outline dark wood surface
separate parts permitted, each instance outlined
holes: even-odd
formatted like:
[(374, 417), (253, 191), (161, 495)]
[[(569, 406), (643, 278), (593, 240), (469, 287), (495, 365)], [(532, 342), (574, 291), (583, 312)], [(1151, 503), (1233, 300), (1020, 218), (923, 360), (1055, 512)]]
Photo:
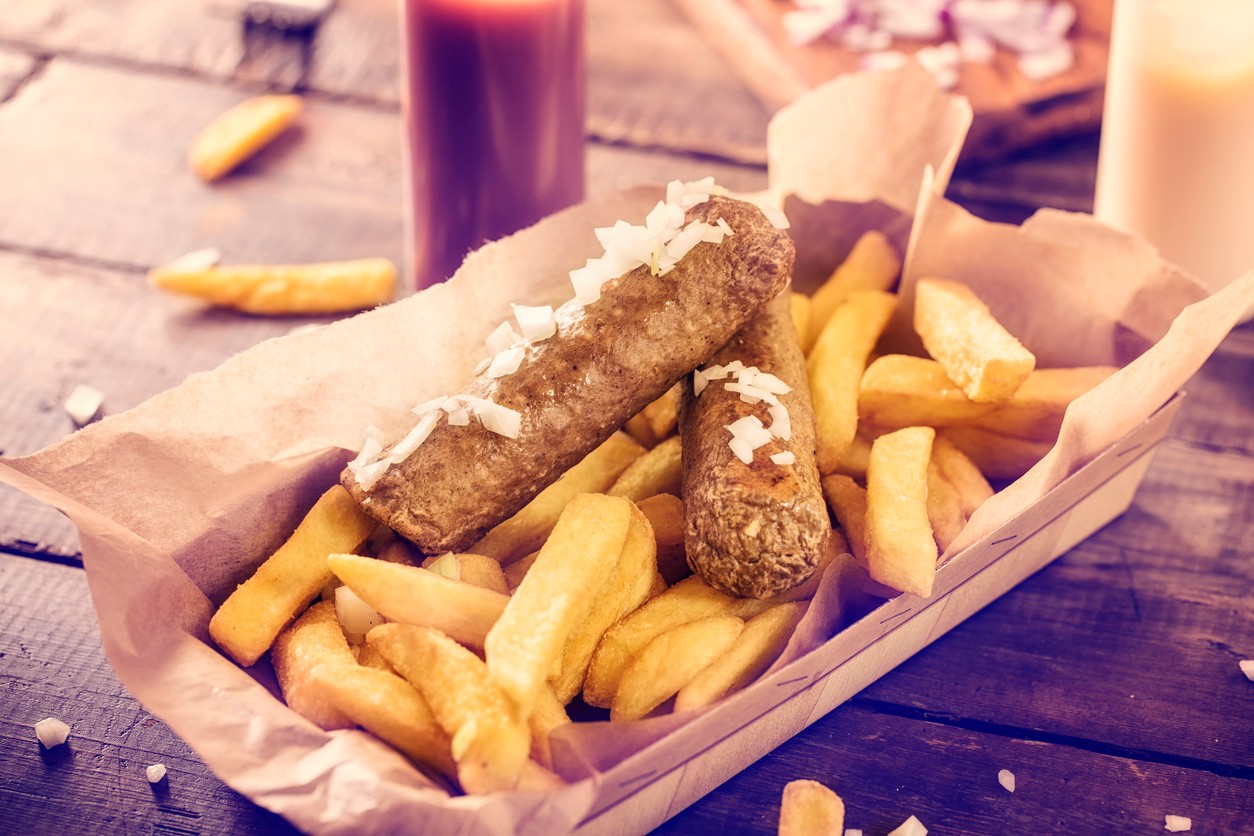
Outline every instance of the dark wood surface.
[[(275, 320), (214, 312), (148, 290), (144, 269), (199, 246), (217, 245), (230, 260), (295, 261), (401, 253), (396, 15), (393, 0), (342, 0), (315, 33), (298, 37), (240, 23), (208, 3), (160, 0), (0, 0), (0, 378), (0, 452), (28, 454), (73, 431), (60, 405), (78, 382), (104, 391), (106, 412), (120, 412), (241, 350), (313, 319)], [(1254, 830), (1254, 690), (1237, 665), (1254, 653), (1254, 327), (1235, 331), (1201, 372), (1128, 513), (856, 697), (667, 823), (663, 833), (774, 832), (781, 787), (801, 776), (826, 781), (847, 798), (849, 826), (882, 835), (914, 813), (935, 833), (1162, 832), (1164, 814), (1190, 815), (1199, 834)], [(223, 786), (176, 736), (125, 693), (104, 660), (72, 526), (51, 510), (8, 488), (0, 488), (0, 802), (4, 832), (283, 833), (291, 827)], [(767, 111), (667, 0), (589, 0), (589, 191), (710, 173), (739, 189), (763, 186)], [(959, 171), (949, 194), (985, 217), (1016, 222), (1042, 206), (1090, 208), (1097, 142), (1091, 135), (1050, 145), (1004, 163)], [(309, 97), (303, 126), (213, 189), (185, 173), (186, 142), (205, 121), (242, 96), (263, 89), (299, 89)], [(30, 725), (52, 714), (73, 724), (69, 746), (43, 753)], [(170, 780), (150, 788), (142, 770), (155, 761), (169, 766)], [(1002, 767), (1018, 776), (1013, 796), (996, 785)]]

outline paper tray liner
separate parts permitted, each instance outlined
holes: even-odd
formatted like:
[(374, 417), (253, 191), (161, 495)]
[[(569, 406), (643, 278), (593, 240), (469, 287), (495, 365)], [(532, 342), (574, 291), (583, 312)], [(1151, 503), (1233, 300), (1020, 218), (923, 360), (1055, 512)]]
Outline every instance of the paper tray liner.
[[(509, 303), (560, 303), (572, 294), (566, 273), (600, 251), (591, 230), (623, 218), (638, 222), (661, 196), (661, 188), (637, 189), (586, 202), (472, 254), (452, 281), (397, 303), (308, 332), (267, 341), (121, 415), (111, 416), (30, 457), (0, 460), (0, 478), (63, 510), (79, 528), (85, 569), (105, 648), (120, 680), (148, 709), (171, 725), (227, 784), (310, 833), (402, 831), (417, 819), (440, 832), (563, 832), (629, 793), (656, 794), (682, 762), (721, 738), (747, 763), (802, 725), (748, 724), (838, 661), (873, 645), (892, 646), (891, 663), (907, 657), (930, 637), (914, 635), (923, 613), (946, 613), (954, 580), (1014, 546), (993, 533), (1034, 530), (1082, 499), (1087, 464), (1102, 460), (1093, 473), (1135, 473), (1104, 464), (1123, 438), (1149, 444), (1164, 432), (1168, 403), (1254, 301), (1254, 272), (1209, 297), (1196, 281), (1165, 262), (1144, 242), (1079, 215), (1043, 211), (1020, 228), (981, 221), (940, 196), (969, 123), (970, 107), (935, 90), (921, 69), (904, 70), (834, 81), (781, 112), (771, 128), (773, 198), (788, 207), (801, 263), (808, 264), (810, 287), (844, 256), (862, 228), (881, 227), (906, 250), (901, 312), (888, 339), (909, 343), (908, 308), (918, 277), (937, 274), (962, 278), (1046, 365), (1120, 364), (1124, 368), (1071, 405), (1056, 445), (1035, 468), (984, 504), (944, 556), (935, 597), (927, 604), (901, 595), (832, 638), (832, 632), (869, 607), (851, 560), (834, 563), (784, 656), (765, 679), (696, 718), (665, 716), (629, 725), (598, 723), (561, 734), (556, 749), (569, 777), (593, 773), (557, 793), (448, 798), (395, 752), (360, 731), (324, 732), (283, 706), (267, 663), (242, 671), (218, 652), (206, 634), (212, 609), (285, 538), (355, 450), (370, 423), (394, 437), (409, 428), (411, 405), (459, 389), (483, 353), (483, 338), (509, 314)], [(632, 818), (631, 803), (594, 819), (627, 830), (652, 826), (722, 780), (717, 769), (691, 776), (682, 796)], [(848, 695), (841, 685), (808, 710), (807, 723)], [(862, 684), (888, 667), (853, 663), (847, 681)], [(1033, 550), (1009, 584), (1034, 570), (1052, 550)], [(1112, 505), (1088, 500), (1080, 519), (1103, 518)]]

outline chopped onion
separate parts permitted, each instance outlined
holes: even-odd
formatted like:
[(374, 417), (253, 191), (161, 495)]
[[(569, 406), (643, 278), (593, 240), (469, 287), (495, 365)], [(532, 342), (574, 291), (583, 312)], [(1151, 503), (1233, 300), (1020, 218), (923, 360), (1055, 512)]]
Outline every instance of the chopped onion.
[(525, 348), (521, 345), (515, 345), (501, 351), (492, 358), (486, 373), (488, 378), (493, 379), (498, 378), (512, 374), (518, 370), (525, 356)]
[(557, 329), (557, 324), (552, 306), (524, 306), (515, 304), (511, 306), (524, 338), (529, 341), (543, 340), (554, 335)]
[(693, 387), (694, 397), (699, 397), (702, 393), (708, 384), (709, 380), (699, 368), (693, 372)]
[(103, 395), (99, 390), (79, 383), (71, 392), (64, 404), (64, 409), (77, 427), (82, 427), (90, 423), (99, 416), (103, 402)]
[(443, 407), (445, 403), (449, 400), (448, 396), (443, 395), (417, 405), (410, 410), (414, 415), (423, 415), (429, 412)]
[(357, 468), (355, 472), (356, 480), (359, 486), (364, 490), (369, 491), (378, 481), (386, 471), (391, 464), (391, 460), (383, 459)]
[(1170, 832), (1183, 832), (1190, 831), (1192, 826), (1192, 822), (1190, 818), (1181, 816), (1171, 815), (1165, 815), (1165, 829)]
[(378, 613), (347, 586), (336, 587), (334, 603), (336, 614), (340, 625), (353, 643), (359, 643), (370, 630), (384, 621)]
[(148, 766), (144, 772), (149, 783), (154, 784), (158, 783), (167, 777), (167, 769), (164, 764), (157, 763)]
[(1061, 74), (1070, 68), (1074, 62), (1072, 47), (1069, 43), (1063, 42), (1045, 50), (1023, 53), (1018, 60), (1018, 65), (1021, 72), (1031, 80), (1041, 80)]
[(903, 822), (900, 826), (889, 833), (888, 836), (926, 836), (928, 830), (915, 816), (911, 815), (908, 819)]
[(357, 456), (349, 463), (348, 468), (353, 471), (377, 459), (383, 449), (381, 433), (375, 426), (371, 425), (366, 428), (366, 438)]
[(46, 750), (62, 744), (67, 740), (70, 730), (70, 726), (61, 720), (53, 717), (49, 717), (34, 723), (34, 729), (38, 740)]
[(770, 442), (772, 437), (769, 431), (765, 428), (760, 419), (749, 414), (724, 427), (735, 437), (743, 439), (751, 445), (754, 450)]
[(753, 385), (760, 388), (777, 395), (788, 394), (793, 389), (775, 375), (764, 372), (759, 372), (754, 376)]
[(465, 426), (469, 424), (470, 418), (469, 411), (464, 407), (456, 407), (447, 412), (447, 424), (450, 426)]
[(1010, 793), (1014, 793), (1016, 788), (1016, 781), (1014, 773), (1006, 769), (1002, 769), (998, 773), (997, 779), (999, 784)]
[(472, 407), (475, 413), (485, 428), (495, 433), (514, 439), (519, 438), (521, 426), (521, 414), (517, 411), (497, 404), (489, 400), (480, 400), (478, 405)]
[(724, 234), (728, 236), (735, 235), (734, 231), (728, 222), (724, 218), (720, 217), (716, 222), (719, 228), (723, 230)]
[(449, 552), (431, 562), (427, 568), (431, 571), (441, 576), (455, 580), (460, 580), (460, 562), (455, 553)]
[(745, 464), (751, 464), (753, 457), (753, 448), (745, 439), (738, 437), (733, 437), (729, 442), (729, 446), (733, 453)]
[(777, 465), (786, 466), (792, 466), (795, 462), (795, 454), (790, 451), (782, 451), (782, 452), (771, 455), (770, 460)]
[(782, 229), (788, 229), (790, 224), (784, 212), (777, 208), (769, 206), (759, 206), (766, 218), (775, 228)]
[(770, 434), (774, 437), (786, 441), (791, 439), (791, 428), (790, 417), (786, 407), (783, 404), (777, 403), (769, 406), (768, 411), (773, 420), (769, 430)]
[(770, 391), (755, 386), (737, 381), (725, 384), (726, 390), (741, 394), (741, 401), (751, 404), (755, 404), (764, 401), (772, 405), (778, 403), (778, 399)]
[(521, 341), (522, 337), (516, 332), (508, 322), (502, 322), (485, 340), (489, 354), (494, 356)]
[(1239, 663), (1239, 667), (1248, 680), (1254, 681), (1254, 660), (1241, 660)]
[(394, 446), (388, 455), (388, 462), (393, 464), (401, 462), (407, 458), (427, 439), (438, 422), (440, 414), (438, 411), (433, 410), (424, 414), (410, 431), (398, 442)]

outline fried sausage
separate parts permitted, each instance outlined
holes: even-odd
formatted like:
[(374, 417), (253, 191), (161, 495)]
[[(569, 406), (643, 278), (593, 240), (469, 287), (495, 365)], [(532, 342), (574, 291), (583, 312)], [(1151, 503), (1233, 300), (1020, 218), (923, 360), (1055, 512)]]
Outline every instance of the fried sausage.
[[(739, 597), (766, 598), (799, 584), (813, 573), (828, 544), (831, 527), (821, 490), (815, 456), (815, 427), (804, 362), (786, 293), (775, 299), (711, 359), (707, 367), (739, 362), (780, 378), (792, 391), (776, 396), (787, 410), (792, 435), (787, 440), (775, 438), (753, 451), (751, 464), (745, 464), (728, 445), (733, 436), (726, 427), (747, 415), (755, 415), (769, 428), (768, 403), (749, 404), (718, 380), (708, 383), (697, 397), (691, 379), (685, 384), (680, 414), (683, 468), (683, 495), (686, 521), (685, 546), (688, 563), (709, 585)], [(770, 456), (786, 452), (794, 454), (792, 464), (775, 464)]]
[(699, 243), (667, 273), (654, 276), (645, 265), (603, 285), (599, 300), (585, 305), (573, 300), (556, 310), (557, 334), (527, 347), (525, 360), (516, 372), (493, 380), (482, 374), (464, 392), (521, 412), (521, 427), (517, 439), (496, 434), (475, 422), (458, 427), (441, 420), (417, 450), (389, 469), (366, 491), (349, 468), (340, 480), (366, 511), (429, 553), (463, 550), (516, 511), (636, 414), (706, 359), (787, 284), (794, 258), (793, 242), (750, 203), (714, 196), (687, 213), (688, 220), (725, 221), (735, 231), (717, 244)]

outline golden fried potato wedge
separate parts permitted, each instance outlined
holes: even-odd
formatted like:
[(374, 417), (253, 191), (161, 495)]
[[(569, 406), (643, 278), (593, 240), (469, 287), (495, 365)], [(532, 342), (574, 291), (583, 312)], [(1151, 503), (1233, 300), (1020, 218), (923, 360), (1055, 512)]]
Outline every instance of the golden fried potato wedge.
[(674, 494), (658, 494), (639, 502), (638, 506), (648, 519), (654, 534), (656, 545), (656, 557), (658, 569), (667, 585), (673, 584), (693, 574), (686, 561), (684, 542), (685, 519), (682, 501)]
[(812, 296), (809, 331), (798, 330), (799, 334), (809, 334), (802, 343), (807, 353), (817, 340), (835, 310), (847, 300), (852, 293), (863, 291), (891, 291), (901, 271), (901, 260), (895, 248), (884, 234), (875, 229), (862, 234), (846, 258)]
[(374, 307), (391, 301), (395, 292), (396, 268), (387, 258), (368, 258), (359, 260), (303, 264), (214, 266), (188, 270), (176, 266), (155, 268), (148, 273), (148, 283), (159, 289), (194, 297), (213, 305), (261, 315), (327, 314), (356, 311)]
[(680, 688), (675, 698), (674, 707), (675, 712), (702, 709), (725, 697), (746, 687), (760, 677), (781, 654), (809, 606), (808, 602), (799, 601), (773, 606), (749, 619), (738, 639), (727, 651)]
[(227, 654), (242, 666), (251, 666), (271, 645), (281, 630), (319, 595), (332, 576), (327, 560), (329, 554), (355, 550), (368, 538), (377, 525), (341, 486), (336, 485), (323, 494), (306, 515), (289, 539), (228, 597), (212, 618), (209, 625), (210, 635)]
[(1013, 481), (1028, 471), (1053, 447), (1054, 441), (1050, 440), (1043, 441), (1004, 435), (975, 426), (955, 426), (941, 429), (943, 436), (970, 459), (989, 480)]
[(324, 601), (315, 604), (278, 635), (270, 657), (287, 706), (322, 728), (328, 730), (354, 727), (355, 721), (338, 709), (315, 675), (323, 668), (340, 669), (358, 665), (337, 619), (333, 603)]
[(910, 426), (943, 426), (968, 421), (995, 410), (996, 405), (973, 402), (960, 387), (950, 379), (938, 361), (907, 355), (893, 354), (877, 358), (867, 368), (860, 383), (858, 409), (860, 421), (888, 431)]
[(440, 726), (451, 740), (451, 752), (457, 767), (458, 782), (466, 793), (475, 794), (514, 789), (529, 759), (531, 740), (530, 729), (506, 696), (490, 678), (485, 663), (472, 652), (437, 630), (412, 625), (385, 624), (373, 629), (367, 637), (367, 643), (375, 646), (399, 674), (419, 691)]
[(993, 496), (994, 490), (976, 464), (947, 438), (942, 430), (935, 440), (933, 446), (933, 461), (945, 477), (957, 490), (961, 499), (962, 510), (965, 517), (970, 518), (982, 503)]
[(943, 366), (949, 378), (959, 385), (971, 400), (980, 403), (1000, 403), (1008, 400), (1024, 382), (1035, 367), (1035, 357), (993, 317), (987, 306), (963, 283), (937, 278), (925, 278), (918, 281), (915, 291), (914, 326), (929, 354)]
[(714, 616), (689, 622), (673, 628), (653, 639), (627, 667), (612, 702), (611, 720), (619, 721), (640, 719), (671, 697), (694, 677), (731, 648), (744, 629), (744, 621), (732, 616)]
[(595, 449), (554, 483), (544, 490), (512, 517), (493, 528), (476, 544), (468, 550), (473, 553), (489, 556), (506, 565), (539, 549), (554, 527), (567, 504), (578, 493), (602, 493), (609, 489), (629, 465), (645, 453), (645, 448), (625, 433), (617, 432)]
[(1053, 443), (1057, 438), (1067, 407), (1071, 402), (1103, 381), (1116, 371), (1116, 366), (1035, 369), (1008, 401), (965, 423), (1000, 434)]
[(246, 99), (218, 116), (194, 137), (188, 155), (188, 161), (192, 171), (204, 181), (211, 182), (220, 178), (257, 152), (280, 134), (301, 112), (303, 105), (302, 97), (294, 95), (263, 95)]
[[(429, 767), (443, 776), (456, 781), (457, 771), (452, 757), (450, 737), (437, 722), (428, 704), (415, 687), (392, 671), (358, 665), (334, 669), (324, 667), (317, 670), (314, 675), (319, 687), (334, 706), (353, 722), (419, 764)], [(383, 658), (375, 647), (370, 651)]]
[(927, 469), (927, 513), (938, 549), (943, 553), (957, 537), (966, 523), (966, 517), (962, 508), (962, 498), (955, 487), (945, 477), (933, 455)]
[(815, 412), (817, 459), (820, 473), (825, 475), (836, 471), (854, 439), (858, 428), (858, 391), (868, 358), (889, 320), (896, 304), (896, 296), (880, 292), (857, 292), (850, 295), (848, 301), (835, 310), (815, 344), (807, 361), (807, 372)]
[[(511, 700), (522, 717), (528, 715), (547, 679), (559, 668), (567, 640), (592, 609), (597, 597), (613, 574), (631, 530), (633, 519), (648, 522), (630, 500), (598, 494), (579, 494), (569, 501), (536, 559), (486, 638), (485, 655), (490, 678)], [(652, 552), (652, 533), (647, 531), (648, 546)]]
[(564, 705), (569, 703), (582, 689), (587, 670), (596, 647), (605, 632), (615, 623), (641, 606), (648, 598), (657, 574), (656, 543), (648, 519), (641, 510), (633, 505), (625, 541), (609, 577), (603, 587), (595, 593), (589, 611), (573, 626), (562, 652), (560, 674), (551, 681), (559, 701)]
[(333, 572), (364, 601), (389, 620), (434, 628), (465, 644), (478, 648), (483, 647), (490, 629), (500, 618), (510, 600), (506, 595), (443, 576), (434, 571), (353, 555), (330, 555), (328, 562)]
[(852, 556), (863, 567), (867, 567), (866, 490), (851, 477), (841, 474), (832, 474), (822, 478), (821, 483), (824, 495), (837, 521), (844, 533)]
[(793, 780), (785, 786), (782, 796), (778, 836), (827, 836), (844, 833), (845, 806), (839, 795), (821, 783), (811, 780)]
[(500, 563), (491, 557), (469, 553), (448, 553), (443, 555), (426, 558), (422, 563), (423, 568), (431, 569), (433, 565), (440, 563), (437, 569), (439, 573), (456, 580), (503, 594), (509, 594), (509, 587)]
[(867, 510), (866, 515), (868, 572), (873, 579), (894, 589), (924, 597), (930, 596), (935, 575), (938, 552), (927, 510), (927, 468), (936, 431), (929, 427), (910, 427), (880, 436), (873, 443), (867, 478)]
[(672, 436), (638, 458), (627, 467), (606, 493), (612, 496), (621, 496), (636, 502), (664, 493), (676, 495), (680, 494), (682, 479), (681, 445), (679, 436)]

